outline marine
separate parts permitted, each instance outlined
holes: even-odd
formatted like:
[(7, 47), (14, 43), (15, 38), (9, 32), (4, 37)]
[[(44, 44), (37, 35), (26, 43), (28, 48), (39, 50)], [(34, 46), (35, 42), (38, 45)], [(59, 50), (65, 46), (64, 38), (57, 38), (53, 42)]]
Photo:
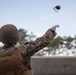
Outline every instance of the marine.
[(26, 42), (21, 46), (20, 47), (16, 47), (16, 45), (19, 39), (19, 34), (18, 30), (16, 26), (12, 24), (5, 24), (7, 25), (3, 25), (0, 29), (0, 43), (1, 41), (4, 45), (3, 48), (0, 49), (0, 67), (1, 65), (0, 71), (0, 75), (33, 75), (32, 68), (31, 70), (30, 62), (31, 56), (32, 56), (37, 52), (44, 48), (45, 47), (49, 44), (50, 44), (50, 43), (55, 37), (57, 33), (56, 32), (56, 28), (60, 26), (58, 25), (56, 25), (46, 31), (46, 32), (43, 36), (39, 37), (34, 41)]

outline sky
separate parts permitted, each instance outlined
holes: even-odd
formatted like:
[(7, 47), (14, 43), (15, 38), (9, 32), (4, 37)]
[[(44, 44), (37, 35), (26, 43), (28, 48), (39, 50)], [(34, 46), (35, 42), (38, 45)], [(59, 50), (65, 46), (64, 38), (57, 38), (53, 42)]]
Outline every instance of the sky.
[[(76, 34), (76, 0), (0, 0), (0, 27), (6, 24), (12, 24), (16, 25), (18, 29), (22, 28), (28, 31), (28, 33), (32, 32), (38, 37), (43, 35), (48, 29), (57, 24), (60, 26), (60, 27), (56, 29), (57, 35), (58, 36), (62, 36), (62, 37), (66, 36), (70, 36), (74, 37)], [(53, 10), (53, 9), (56, 5), (60, 5), (61, 7), (61, 8), (58, 12), (58, 13)]]

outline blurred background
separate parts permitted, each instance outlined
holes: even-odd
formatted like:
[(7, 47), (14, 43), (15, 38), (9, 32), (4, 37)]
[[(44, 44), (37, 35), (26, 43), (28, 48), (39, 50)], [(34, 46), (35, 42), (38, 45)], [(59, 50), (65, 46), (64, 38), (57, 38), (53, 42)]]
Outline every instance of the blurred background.
[[(76, 0), (0, 0), (0, 27), (6, 24), (12, 24), (17, 25), (15, 26), (19, 29), (20, 35), (20, 40), (18, 41), (18, 45), (21, 45), (28, 41), (34, 40), (41, 36), (50, 28), (54, 25), (58, 24), (59, 25), (61, 26), (56, 30), (57, 34), (54, 40), (45, 48), (41, 50), (33, 56), (76, 56), (76, 9), (75, 11), (76, 7)], [(60, 5), (61, 9), (57, 11), (59, 12), (58, 13), (54, 10), (55, 6), (58, 6), (56, 5)], [(1, 42), (0, 47), (4, 46), (3, 45)]]

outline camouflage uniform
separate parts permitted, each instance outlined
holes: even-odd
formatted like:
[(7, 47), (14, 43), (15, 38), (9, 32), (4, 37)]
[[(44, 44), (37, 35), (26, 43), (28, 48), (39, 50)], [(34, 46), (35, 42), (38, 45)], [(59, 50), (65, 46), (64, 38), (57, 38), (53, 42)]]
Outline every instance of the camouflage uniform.
[(24, 62), (24, 65), (29, 69), (27, 70), (31, 69), (30, 64), (30, 59), (32, 55), (33, 55), (40, 50), (48, 45), (54, 38), (56, 34), (55, 32), (50, 29), (43, 35), (43, 36), (36, 39), (35, 41), (27, 42), (22, 46), (21, 47), (22, 54)]

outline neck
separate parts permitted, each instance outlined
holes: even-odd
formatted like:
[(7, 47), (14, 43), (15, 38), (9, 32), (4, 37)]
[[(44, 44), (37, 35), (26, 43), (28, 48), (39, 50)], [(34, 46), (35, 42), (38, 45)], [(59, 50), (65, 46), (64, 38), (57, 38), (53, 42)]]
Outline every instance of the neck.
[(4, 47), (3, 48), (15, 47), (15, 44), (4, 44)]

